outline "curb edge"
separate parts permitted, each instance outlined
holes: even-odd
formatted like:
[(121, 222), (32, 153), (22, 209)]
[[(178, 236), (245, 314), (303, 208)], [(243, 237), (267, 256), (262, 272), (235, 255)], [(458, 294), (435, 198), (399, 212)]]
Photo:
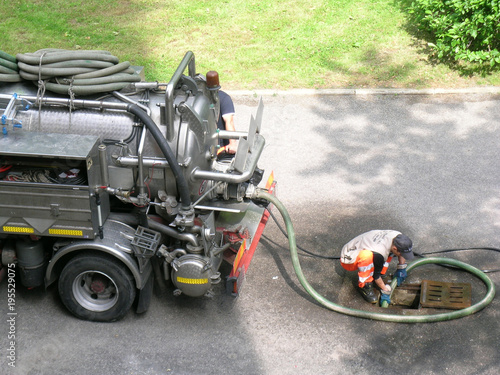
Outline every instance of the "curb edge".
[(325, 96), (358, 95), (362, 96), (379, 95), (440, 95), (473, 94), (500, 94), (500, 87), (493, 87), (479, 87), (448, 89), (441, 88), (425, 89), (339, 89), (302, 89), (280, 90), (265, 89), (259, 90), (226, 90), (232, 96), (292, 96), (296, 95), (307, 96)]

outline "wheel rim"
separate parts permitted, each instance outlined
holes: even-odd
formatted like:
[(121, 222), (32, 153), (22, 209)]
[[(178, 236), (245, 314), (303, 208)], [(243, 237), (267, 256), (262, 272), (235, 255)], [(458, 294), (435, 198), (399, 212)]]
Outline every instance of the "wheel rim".
[(80, 273), (74, 280), (72, 286), (73, 294), (77, 302), (83, 307), (88, 310), (96, 312), (101, 312), (111, 309), (117, 302), (119, 293), (116, 285), (112, 278), (100, 271), (91, 270)]

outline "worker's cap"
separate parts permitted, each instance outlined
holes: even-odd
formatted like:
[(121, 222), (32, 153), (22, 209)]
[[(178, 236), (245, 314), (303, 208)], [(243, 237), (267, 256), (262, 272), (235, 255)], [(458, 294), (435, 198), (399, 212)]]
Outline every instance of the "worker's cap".
[(403, 234), (399, 234), (394, 238), (393, 243), (401, 254), (402, 257), (406, 260), (411, 260), (415, 257), (414, 256), (412, 249), (412, 242), (410, 238)]

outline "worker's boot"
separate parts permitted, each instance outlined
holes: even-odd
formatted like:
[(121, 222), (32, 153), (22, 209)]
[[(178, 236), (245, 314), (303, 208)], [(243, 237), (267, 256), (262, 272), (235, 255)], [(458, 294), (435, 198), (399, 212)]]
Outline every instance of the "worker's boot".
[(373, 304), (377, 303), (378, 299), (378, 298), (374, 291), (373, 284), (374, 283), (365, 283), (365, 286), (362, 288), (358, 286), (358, 290), (363, 297), (366, 301)]

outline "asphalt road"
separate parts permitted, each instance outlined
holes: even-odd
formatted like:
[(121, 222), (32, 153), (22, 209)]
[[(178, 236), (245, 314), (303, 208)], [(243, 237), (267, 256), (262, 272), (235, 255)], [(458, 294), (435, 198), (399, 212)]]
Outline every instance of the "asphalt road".
[[(5, 282), (0, 286), (0, 311), (2, 322), (0, 334), (0, 374), (7, 374), (302, 374), (498, 374), (500, 366), (500, 303), (498, 297), (485, 309), (474, 315), (452, 321), (427, 324), (399, 324), (361, 319), (338, 314), (321, 307), (304, 292), (293, 271), (286, 241), (274, 222), (269, 222), (251, 265), (240, 298), (232, 299), (217, 288), (214, 298), (194, 299), (156, 293), (148, 312), (139, 316), (131, 312), (121, 321), (109, 324), (84, 322), (72, 317), (60, 303), (55, 289), (26, 291), (18, 288), (16, 298), (16, 369), (8, 367), (7, 288)], [(500, 101), (498, 97), (481, 95), (441, 96), (282, 96), (266, 96), (262, 132), (267, 141), (260, 165), (268, 173), (273, 170), (279, 183), (278, 195), (291, 213), (299, 245), (325, 255), (338, 255), (343, 244), (358, 234), (371, 229), (397, 229), (413, 238), (415, 251), (424, 253), (441, 249), (486, 246), (500, 247)], [(379, 310), (364, 303), (354, 290), (355, 274), (344, 272), (336, 261), (300, 256), (304, 271), (313, 286), (327, 298), (350, 307)], [(474, 303), (484, 294), (485, 286), (464, 272), (429, 266), (412, 272), (407, 282), (430, 278), (434, 280), (472, 283)], [(499, 253), (484, 251), (469, 251), (444, 255), (468, 262), (481, 269), (500, 269)], [(244, 129), (257, 107), (257, 97), (235, 96), (237, 129)], [(499, 288), (500, 272), (489, 275)]]

